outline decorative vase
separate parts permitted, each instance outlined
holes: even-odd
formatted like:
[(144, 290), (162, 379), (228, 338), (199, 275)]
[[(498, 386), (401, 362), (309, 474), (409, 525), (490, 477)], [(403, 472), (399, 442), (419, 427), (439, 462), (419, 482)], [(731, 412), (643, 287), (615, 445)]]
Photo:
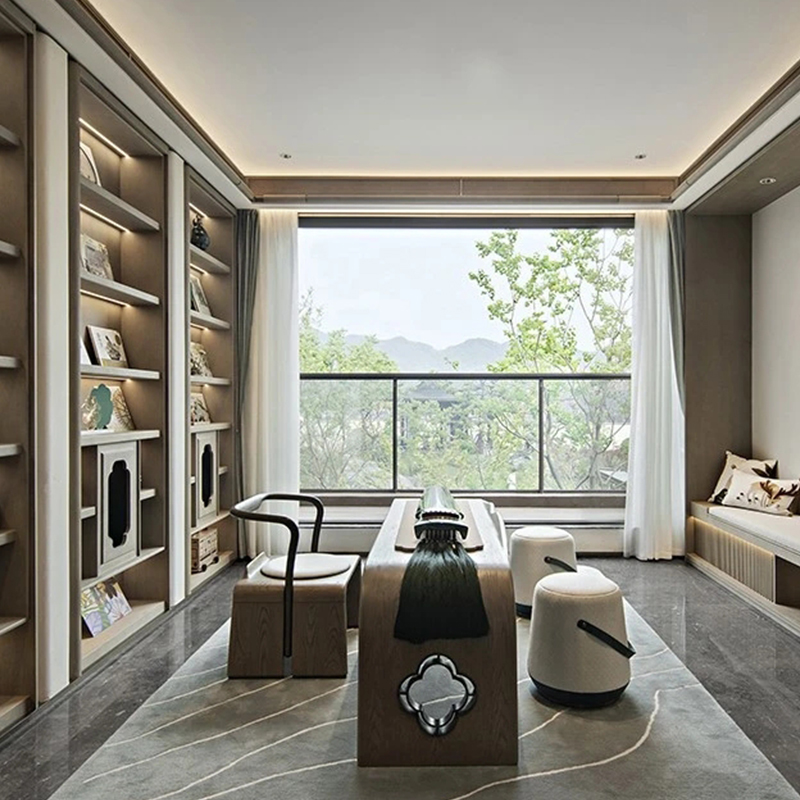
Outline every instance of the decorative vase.
[(203, 250), (207, 250), (210, 245), (210, 238), (208, 233), (204, 227), (200, 216), (198, 214), (195, 218), (192, 224), (192, 228), (190, 240), (191, 244)]

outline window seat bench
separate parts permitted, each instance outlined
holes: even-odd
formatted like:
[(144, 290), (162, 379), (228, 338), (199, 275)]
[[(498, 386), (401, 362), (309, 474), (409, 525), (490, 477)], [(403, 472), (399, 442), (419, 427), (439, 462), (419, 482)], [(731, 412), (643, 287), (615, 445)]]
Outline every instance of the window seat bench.
[(743, 598), (795, 634), (800, 635), (800, 516), (782, 517), (745, 509), (723, 506), (698, 501), (691, 504), (691, 513), (687, 522), (687, 561)]

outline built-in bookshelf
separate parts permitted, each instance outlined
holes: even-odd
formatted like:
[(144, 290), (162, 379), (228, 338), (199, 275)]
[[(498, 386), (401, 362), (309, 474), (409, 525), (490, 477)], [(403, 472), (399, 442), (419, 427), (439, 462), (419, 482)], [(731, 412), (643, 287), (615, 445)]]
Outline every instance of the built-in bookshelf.
[[(188, 591), (192, 592), (238, 557), (237, 527), (228, 510), (233, 502), (234, 426), (233, 388), (235, 375), (233, 324), (235, 266), (234, 223), (236, 210), (194, 172), (187, 168), (186, 186), (187, 208), (187, 295), (189, 306), (188, 347), (201, 346), (206, 355), (209, 374), (200, 374), (191, 351), (188, 358), (191, 407), (201, 395), (211, 421), (199, 422), (189, 412), (189, 524), (187, 548)], [(192, 571), (192, 540), (212, 530), (217, 532), (218, 559), (200, 571)], [(191, 242), (192, 225), (198, 219), (208, 235), (207, 248)]]
[(32, 161), (30, 105), (31, 34), (34, 29), (21, 18), (6, 16), (0, 6), (0, 142), (0, 279), (4, 288), (0, 295), (0, 731), (20, 720), (36, 703), (36, 648), (34, 598), (34, 464), (35, 444), (33, 408), (35, 368), (34, 347), (35, 268), (32, 262), (32, 199), (31, 195)]
[[(73, 361), (72, 395), (74, 452), (72, 617), (73, 673), (81, 673), (165, 611), (168, 599), (167, 479), (168, 475), (167, 376), (166, 146), (82, 68), (71, 66), (71, 187), (72, 201), (71, 258)], [(80, 615), (83, 593), (107, 581), (117, 581), (132, 610), (93, 636)]]
[(31, 70), (33, 26), (20, 15), (7, 13), (0, 2), (0, 189), (0, 363), (0, 732), (22, 719), (36, 704), (36, 652), (34, 570), (35, 532), (34, 432), (35, 362), (34, 332), (35, 324), (35, 266), (32, 262), (32, 207)]

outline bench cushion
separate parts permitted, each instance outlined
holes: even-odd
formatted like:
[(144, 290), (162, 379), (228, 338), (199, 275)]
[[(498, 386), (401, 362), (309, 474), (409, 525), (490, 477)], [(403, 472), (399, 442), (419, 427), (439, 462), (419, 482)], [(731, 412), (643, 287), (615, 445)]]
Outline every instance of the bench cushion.
[(708, 509), (709, 516), (740, 529), (750, 532), (764, 541), (764, 546), (773, 543), (800, 557), (800, 516), (785, 517), (766, 514), (752, 510), (728, 507), (712, 506)]

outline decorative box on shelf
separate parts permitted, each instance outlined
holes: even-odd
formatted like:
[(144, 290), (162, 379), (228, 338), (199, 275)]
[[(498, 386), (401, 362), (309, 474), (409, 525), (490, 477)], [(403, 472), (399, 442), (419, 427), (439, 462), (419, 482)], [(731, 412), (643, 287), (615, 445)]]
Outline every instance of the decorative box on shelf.
[(137, 559), (140, 553), (139, 496), (139, 444), (135, 441), (82, 449), (84, 477), (82, 507), (96, 507), (96, 516), (85, 519), (82, 532), (82, 558), (83, 578), (88, 579), (110, 571), (122, 569), (129, 563)]
[(194, 451), (194, 474), (196, 479), (194, 490), (194, 514), (193, 521), (194, 527), (212, 523), (219, 514), (219, 478), (218, 455), (218, 435), (216, 431), (198, 432), (193, 435)]
[(192, 535), (191, 540), (191, 569), (193, 573), (205, 572), (207, 568), (219, 561), (217, 528), (212, 528), (207, 530), (201, 531)]

